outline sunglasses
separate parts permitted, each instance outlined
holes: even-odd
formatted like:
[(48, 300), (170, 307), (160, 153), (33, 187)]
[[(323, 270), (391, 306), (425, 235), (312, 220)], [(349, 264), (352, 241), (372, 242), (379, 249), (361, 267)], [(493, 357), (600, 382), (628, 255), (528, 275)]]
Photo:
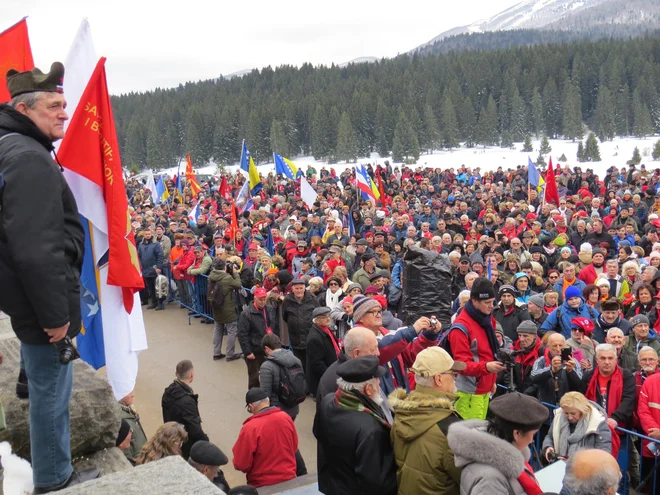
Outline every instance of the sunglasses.
[(330, 286), (338, 286), (338, 284), (334, 282), (327, 284)]

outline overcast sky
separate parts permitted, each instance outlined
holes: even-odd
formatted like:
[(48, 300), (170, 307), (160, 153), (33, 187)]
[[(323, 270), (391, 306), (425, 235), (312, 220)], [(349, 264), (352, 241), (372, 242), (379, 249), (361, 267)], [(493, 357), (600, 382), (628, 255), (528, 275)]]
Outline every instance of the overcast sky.
[(82, 18), (88, 17), (97, 54), (106, 57), (110, 90), (115, 94), (131, 91), (143, 91), (159, 87), (171, 87), (185, 82), (212, 78), (247, 69), (290, 64), (298, 66), (306, 61), (316, 64), (343, 63), (362, 56), (391, 57), (425, 43), (445, 30), (489, 17), (518, 2), (514, 0), (462, 0), (458, 2), (409, 0), (402, 1), (340, 0), (319, 3), (299, 0), (269, 1), (187, 0), (59, 0), (0, 0), (0, 32), (26, 16), (36, 66), (46, 70), (54, 60), (64, 61)]

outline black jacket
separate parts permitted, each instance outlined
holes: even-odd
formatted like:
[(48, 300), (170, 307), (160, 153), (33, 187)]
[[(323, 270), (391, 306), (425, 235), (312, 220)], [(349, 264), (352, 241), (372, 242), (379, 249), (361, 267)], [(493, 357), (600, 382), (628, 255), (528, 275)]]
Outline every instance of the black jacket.
[[(238, 321), (238, 329), (237, 336), (242, 350), (245, 356), (252, 354), (265, 354), (261, 345), (261, 340), (266, 334), (266, 328), (269, 327), (275, 334), (279, 336), (279, 318), (275, 309), (271, 306), (267, 304), (263, 310), (257, 310), (253, 303), (249, 303), (248, 308), (241, 312)], [(264, 313), (265, 313), (268, 321), (264, 321)]]
[[(390, 441), (390, 430), (369, 413), (343, 408), (335, 404), (334, 395), (327, 395), (323, 400), (315, 419), (313, 431), (318, 443), (318, 449), (323, 452), (318, 465), (318, 485), (321, 492), (330, 495), (338, 494), (393, 495), (397, 494), (397, 470), (393, 451)], [(379, 410), (374, 403), (364, 398), (367, 408)]]
[(78, 334), (81, 326), (80, 299), (80, 274), (84, 251), (84, 235), (75, 199), (59, 167), (51, 158), (52, 144), (30, 119), (6, 105), (0, 105), (0, 137), (14, 133), (0, 141), (0, 173), (4, 185), (0, 189), (0, 309), (9, 315), (15, 333), (22, 342), (30, 344), (48, 344), (49, 338), (43, 328), (57, 328), (69, 323), (68, 335), (72, 337)]
[[(620, 368), (623, 375), (623, 389), (619, 407), (612, 413), (610, 417), (617, 421), (618, 425), (624, 428), (630, 427), (633, 414), (636, 410), (636, 383), (634, 375), (628, 370), (624, 368)], [(594, 373), (594, 368), (584, 373), (583, 377), (584, 387), (585, 392)], [(602, 408), (607, 408), (600, 393), (600, 387), (596, 386), (596, 398), (595, 402), (599, 404)], [(611, 382), (611, 380), (607, 385), (608, 396)]]
[(307, 363), (307, 373), (306, 380), (309, 392), (312, 396), (316, 396), (318, 385), (321, 378), (330, 365), (338, 359), (330, 337), (321, 329), (316, 324), (312, 324), (312, 326), (307, 337), (307, 351), (306, 355)]
[[(546, 356), (538, 358), (534, 364), (530, 375), (533, 386), (532, 391), (536, 393), (537, 400), (558, 406), (560, 400), (563, 395), (570, 391), (575, 391), (583, 393), (587, 389), (583, 386), (582, 377), (582, 370), (578, 363), (573, 371), (569, 373), (563, 368), (556, 374), (552, 372), (550, 363), (546, 361)], [(555, 391), (555, 377), (557, 380), (557, 385), (558, 391)], [(549, 424), (552, 420), (552, 414), (548, 419)]]
[(509, 337), (512, 341), (516, 341), (518, 338), (517, 327), (524, 321), (531, 320), (526, 304), (515, 302), (512, 311), (506, 312), (503, 307), (502, 303), (496, 306), (493, 312), (493, 316), (497, 322), (501, 325), (505, 336)]
[(312, 311), (319, 306), (318, 299), (306, 290), (302, 302), (298, 302), (293, 293), (286, 294), (282, 304), (282, 314), (283, 320), (287, 323), (291, 347), (294, 349), (306, 349), (306, 341), (308, 332), (312, 325)]
[(208, 437), (204, 432), (201, 425), (201, 419), (198, 407), (198, 395), (193, 393), (192, 389), (187, 385), (177, 380), (175, 380), (166, 388), (162, 397), (163, 422), (175, 421), (183, 425), (188, 433), (188, 439), (184, 443), (182, 449), (182, 455), (184, 459), (188, 459), (192, 445), (199, 440), (209, 441)]
[(318, 383), (317, 387), (316, 398), (317, 410), (320, 405), (322, 400), (326, 395), (335, 393), (338, 387), (337, 382), (338, 377), (336, 370), (340, 364), (348, 360), (346, 354), (342, 351), (339, 356), (338, 360), (329, 366), (323, 374)]

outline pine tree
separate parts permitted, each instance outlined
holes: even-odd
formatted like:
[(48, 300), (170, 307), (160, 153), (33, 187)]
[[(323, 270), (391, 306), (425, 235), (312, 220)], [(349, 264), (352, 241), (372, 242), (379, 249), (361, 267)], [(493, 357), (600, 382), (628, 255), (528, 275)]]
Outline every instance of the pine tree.
[(541, 133), (544, 129), (543, 106), (541, 95), (538, 87), (535, 87), (533, 91), (531, 103), (532, 109), (532, 125), (534, 134), (538, 138)]
[(524, 139), (524, 143), (523, 145), (522, 152), (524, 152), (529, 153), (533, 151), (533, 147), (531, 137), (532, 136), (526, 135)]
[(498, 144), (499, 140), (497, 129), (497, 112), (495, 103), (491, 94), (488, 100), (487, 106), (480, 111), (477, 127), (477, 143), (483, 145), (484, 147)]
[(344, 160), (348, 163), (356, 160), (358, 155), (357, 142), (352, 123), (347, 112), (343, 112), (339, 123), (339, 127), (337, 135), (337, 147), (335, 152), (335, 156), (338, 161)]
[(660, 160), (660, 140), (657, 140), (655, 144), (652, 153), (652, 158), (655, 160)]
[(545, 134), (555, 139), (559, 133), (561, 122), (561, 107), (558, 89), (554, 79), (549, 78), (544, 88), (542, 97), (543, 107), (543, 120), (544, 124), (543, 129)]
[(632, 158), (626, 163), (629, 165), (638, 165), (641, 163), (642, 159), (640, 152), (638, 147), (635, 147), (633, 153)]
[(272, 120), (270, 132), (270, 142), (272, 151), (283, 156), (288, 157), (291, 155), (285, 131), (284, 125), (277, 118)]
[(331, 150), (336, 150), (338, 139), (338, 135), (339, 127), (341, 119), (341, 115), (337, 107), (334, 104), (330, 111), (328, 125), (327, 123), (328, 133), (328, 148)]
[(377, 129), (376, 140), (376, 150), (382, 158), (389, 155), (392, 145), (393, 132), (392, 125), (392, 113), (381, 96), (378, 101), (376, 116), (376, 125)]
[(563, 152), (562, 154), (558, 159), (559, 162), (566, 162), (567, 160), (566, 156)]
[(512, 141), (519, 142), (523, 141), (528, 130), (527, 121), (527, 110), (524, 101), (520, 95), (517, 86), (514, 89), (511, 105), (510, 130), (512, 135)]
[(501, 137), (501, 141), (500, 146), (503, 148), (509, 148), (513, 147), (513, 137), (511, 132), (507, 130), (506, 130), (502, 132)]
[(539, 155), (538, 155), (536, 160), (535, 165), (540, 166), (546, 166), (547, 164), (544, 158), (542, 153), (539, 150)]
[(138, 171), (145, 168), (147, 164), (147, 156), (145, 142), (145, 132), (137, 116), (134, 116), (131, 120), (127, 128), (126, 151), (126, 160), (131, 167), (137, 167)]
[(168, 164), (165, 155), (165, 145), (163, 135), (157, 124), (155, 117), (153, 117), (150, 122), (147, 134), (146, 149), (146, 156), (147, 168), (154, 170), (158, 170), (167, 167)]
[(477, 123), (476, 118), (476, 113), (470, 97), (468, 96), (463, 101), (461, 105), (461, 116), (462, 126), (461, 131), (466, 147), (471, 148), (475, 146), (476, 138), (476, 127)]
[(601, 160), (598, 142), (595, 134), (592, 131), (587, 138), (586, 143), (584, 147), (584, 161), (593, 162), (600, 162)]
[(597, 101), (595, 121), (595, 130), (598, 136), (601, 141), (610, 140), (614, 138), (616, 130), (615, 111), (614, 102), (610, 91), (606, 85), (602, 84), (599, 89)]
[(579, 88), (574, 84), (569, 84), (565, 95), (563, 109), (563, 133), (565, 138), (570, 139), (574, 142), (577, 139), (582, 139), (583, 135), (582, 112), (582, 106)]
[(329, 137), (328, 121), (327, 114), (324, 107), (320, 104), (317, 103), (311, 125), (311, 134), (310, 138), (311, 142), (311, 150), (315, 159), (319, 160), (329, 156), (330, 152), (328, 135)]
[(410, 112), (410, 116), (409, 120), (415, 133), (418, 137), (419, 145), (422, 149), (427, 148), (427, 139), (425, 131), (424, 123), (416, 107), (414, 105)]
[(540, 153), (545, 155), (551, 153), (552, 149), (549, 142), (547, 135), (544, 135), (542, 139), (539, 151)]
[(634, 129), (633, 131), (636, 136), (644, 138), (653, 134), (654, 131), (649, 110), (647, 105), (643, 101), (641, 93), (637, 88), (633, 94)]
[(201, 114), (198, 105), (192, 105), (188, 110), (186, 117), (185, 140), (184, 139), (186, 153), (190, 153), (193, 166), (197, 167), (201, 167), (208, 161), (204, 159), (204, 153), (202, 141), (202, 130), (203, 124)]
[(258, 108), (252, 108), (249, 114), (247, 125), (246, 136), (247, 143), (251, 156), (255, 163), (257, 165), (263, 162), (264, 163), (272, 159), (270, 148), (267, 144), (267, 141), (263, 131), (263, 118)]
[(585, 162), (585, 153), (584, 146), (582, 141), (578, 142), (577, 157), (578, 162)]
[(213, 157), (216, 162), (223, 165), (229, 165), (237, 162), (240, 158), (240, 143), (238, 135), (238, 113), (225, 106), (220, 115), (219, 120), (216, 124), (216, 128), (214, 134), (214, 148)]
[(617, 91), (615, 106), (615, 121), (617, 125), (617, 130), (616, 134), (620, 136), (629, 136), (632, 130), (631, 120), (632, 120), (631, 114), (630, 91), (627, 83)]
[(426, 140), (427, 138), (426, 149), (432, 151), (439, 148), (441, 144), (440, 132), (438, 122), (435, 114), (430, 104), (426, 104), (424, 112), (424, 121)]
[(393, 148), (392, 152), (393, 160), (397, 162), (405, 161), (407, 158), (411, 157), (418, 161), (419, 157), (419, 144), (418, 139), (410, 122), (407, 118), (403, 110), (400, 110), (394, 134)]
[(441, 118), (442, 124), (442, 143), (445, 148), (454, 148), (459, 146), (458, 135), (458, 126), (456, 112), (454, 106), (448, 93), (446, 91), (444, 99)]

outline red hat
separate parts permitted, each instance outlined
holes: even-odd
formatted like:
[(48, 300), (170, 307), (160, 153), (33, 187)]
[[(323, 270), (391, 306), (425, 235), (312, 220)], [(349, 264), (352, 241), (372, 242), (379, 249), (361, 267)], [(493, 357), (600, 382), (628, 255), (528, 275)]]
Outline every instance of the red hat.
[(267, 292), (265, 288), (257, 288), (254, 293), (254, 297), (257, 298), (261, 298), (266, 297), (268, 293)]
[(593, 322), (589, 319), (585, 317), (576, 317), (571, 320), (571, 328), (577, 328), (583, 331), (587, 335), (592, 333), (595, 327)]
[(531, 212), (527, 214), (525, 218), (527, 219), (525, 220), (536, 220), (538, 217), (538, 215), (533, 212)]
[(248, 251), (251, 250), (258, 250), (259, 248), (260, 247), (255, 244), (250, 244), (248, 247)]
[(580, 217), (587, 217), (588, 215), (586, 211), (582, 210), (578, 212), (577, 211), (577, 216)]
[(343, 305), (348, 304), (352, 304), (353, 302), (353, 298), (350, 296), (348, 296), (341, 300), (341, 304)]
[(376, 301), (380, 304), (383, 309), (386, 309), (387, 307), (387, 301), (386, 296), (385, 296), (381, 294), (378, 294), (372, 297), (372, 299)]

